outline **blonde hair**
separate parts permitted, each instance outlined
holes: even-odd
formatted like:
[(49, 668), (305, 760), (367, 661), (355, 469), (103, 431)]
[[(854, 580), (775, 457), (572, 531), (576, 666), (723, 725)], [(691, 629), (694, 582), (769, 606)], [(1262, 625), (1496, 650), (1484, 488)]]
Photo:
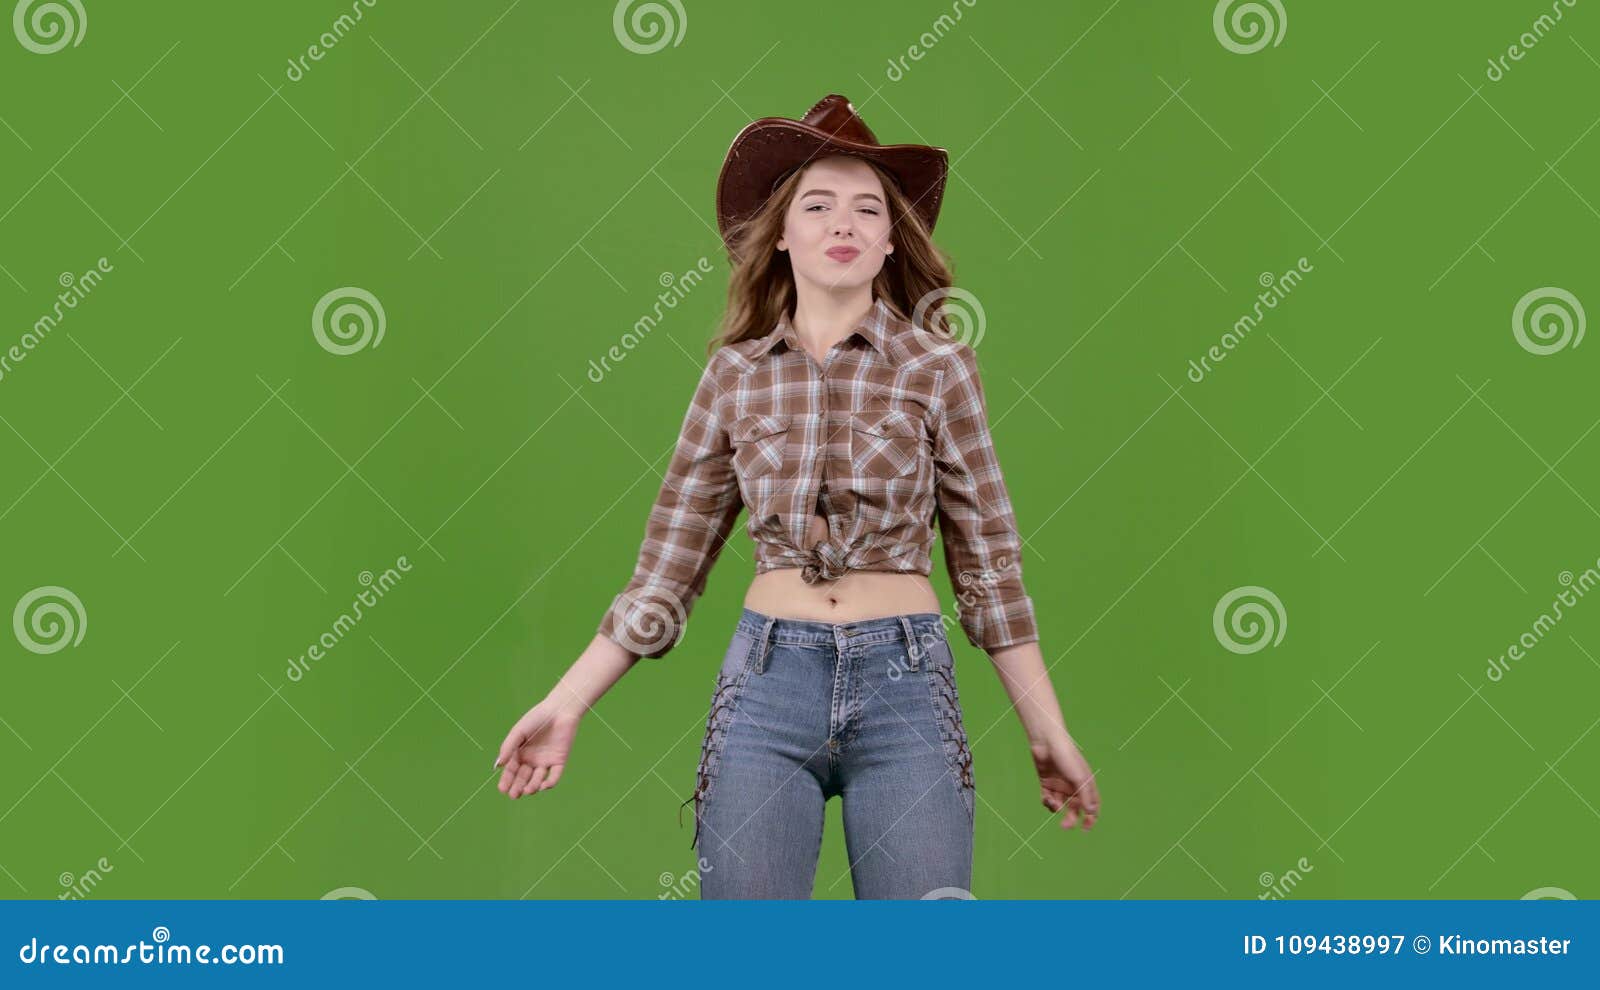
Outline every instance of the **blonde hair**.
[[(789, 253), (776, 250), (776, 242), (782, 237), (788, 208), (795, 195), (805, 166), (790, 172), (753, 216), (732, 228), (729, 235), (731, 272), (727, 305), (718, 334), (708, 344), (708, 356), (723, 345), (764, 336), (772, 331), (782, 314), (792, 314), (797, 293)], [(946, 290), (954, 284), (950, 261), (934, 243), (927, 228), (893, 176), (874, 162), (848, 155), (866, 163), (878, 176), (885, 192), (891, 224), (888, 235), (895, 248), (872, 283), (874, 296), (885, 301), (900, 317), (908, 319), (917, 302), (937, 290)], [(941, 335), (951, 334), (943, 309), (944, 292), (923, 318), (925, 328)]]

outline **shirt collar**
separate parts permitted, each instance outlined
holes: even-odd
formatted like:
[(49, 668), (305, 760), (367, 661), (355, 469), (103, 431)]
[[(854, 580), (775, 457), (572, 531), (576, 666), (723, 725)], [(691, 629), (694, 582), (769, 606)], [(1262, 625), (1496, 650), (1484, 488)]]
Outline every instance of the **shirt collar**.
[[(889, 322), (893, 315), (885, 301), (880, 297), (875, 299), (872, 307), (863, 319), (846, 337), (860, 334), (882, 357), (889, 358)], [(787, 313), (782, 313), (773, 331), (763, 338), (754, 356), (762, 357), (781, 341), (793, 350), (803, 350), (803, 344)]]

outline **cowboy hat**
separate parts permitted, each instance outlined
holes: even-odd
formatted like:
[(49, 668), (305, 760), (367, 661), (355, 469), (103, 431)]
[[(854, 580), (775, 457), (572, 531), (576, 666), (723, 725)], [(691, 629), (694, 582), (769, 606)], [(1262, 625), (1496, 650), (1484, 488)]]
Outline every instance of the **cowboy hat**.
[(845, 154), (863, 158), (886, 169), (895, 179), (930, 232), (938, 217), (948, 169), (948, 157), (944, 148), (915, 144), (881, 145), (847, 98), (832, 93), (819, 101), (799, 121), (781, 117), (765, 117), (747, 124), (732, 141), (720, 171), (716, 193), (718, 225), (726, 245), (732, 250), (731, 228), (757, 213), (777, 186), (794, 170), (828, 155)]

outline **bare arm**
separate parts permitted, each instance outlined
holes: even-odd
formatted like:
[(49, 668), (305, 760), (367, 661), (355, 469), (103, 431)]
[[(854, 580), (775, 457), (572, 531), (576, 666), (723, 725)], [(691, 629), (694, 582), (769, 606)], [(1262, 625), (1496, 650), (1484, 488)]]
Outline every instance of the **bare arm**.
[(721, 350), (707, 364), (683, 420), (675, 448), (648, 518), (632, 578), (606, 611), (593, 639), (546, 696), (515, 723), (500, 747), (494, 766), (504, 768), (498, 788), (512, 798), (554, 787), (565, 767), (580, 720), (641, 657), (662, 658), (673, 648), (742, 507), (727, 432), (719, 416), (717, 378)]
[(556, 786), (567, 760), (582, 717), (640, 658), (607, 637), (598, 633), (545, 697), (518, 720), (502, 742), (494, 766), (503, 767), (498, 789), (512, 799)]
[(1041, 802), (1052, 812), (1066, 810), (1061, 827), (1070, 829), (1080, 819), (1085, 830), (1092, 827), (1099, 814), (1100, 801), (1093, 774), (1067, 729), (1037, 640), (992, 650), (988, 654), (1024, 728), (1041, 783)]
[(1066, 808), (1061, 827), (1070, 828), (1081, 819), (1084, 829), (1091, 828), (1099, 812), (1099, 799), (1092, 774), (1066, 727), (1042, 658), (1034, 607), (1022, 581), (1020, 535), (987, 420), (983, 387), (972, 348), (958, 343), (942, 378), (935, 452), (939, 475), (938, 515), (951, 582), (959, 604), (959, 618), (969, 642), (987, 652), (1024, 727), (1041, 785), (1041, 802), (1054, 813)]
[(590, 643), (550, 691), (550, 697), (562, 707), (581, 714), (596, 704), (602, 696), (634, 666), (639, 657), (605, 636), (597, 634)]

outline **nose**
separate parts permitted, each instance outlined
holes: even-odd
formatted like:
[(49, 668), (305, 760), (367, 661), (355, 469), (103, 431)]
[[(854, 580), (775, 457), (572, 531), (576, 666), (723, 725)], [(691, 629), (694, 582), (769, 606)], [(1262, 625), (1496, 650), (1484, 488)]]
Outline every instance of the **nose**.
[(839, 215), (831, 225), (832, 232), (837, 236), (846, 236), (851, 234), (853, 230), (853, 225), (851, 221), (847, 216)]

